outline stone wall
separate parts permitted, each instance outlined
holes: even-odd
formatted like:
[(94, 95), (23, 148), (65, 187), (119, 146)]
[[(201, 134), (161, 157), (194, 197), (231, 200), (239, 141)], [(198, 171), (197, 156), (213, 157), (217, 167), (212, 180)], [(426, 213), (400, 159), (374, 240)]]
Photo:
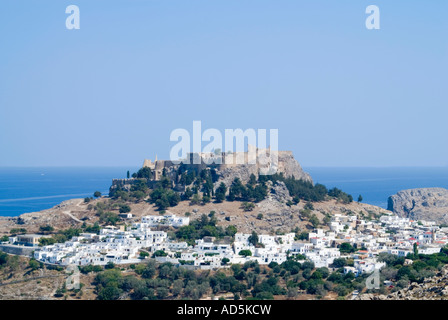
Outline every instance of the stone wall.
[(27, 246), (7, 245), (0, 245), (0, 251), (2, 251), (6, 253), (31, 257), (33, 252), (36, 248), (34, 247)]

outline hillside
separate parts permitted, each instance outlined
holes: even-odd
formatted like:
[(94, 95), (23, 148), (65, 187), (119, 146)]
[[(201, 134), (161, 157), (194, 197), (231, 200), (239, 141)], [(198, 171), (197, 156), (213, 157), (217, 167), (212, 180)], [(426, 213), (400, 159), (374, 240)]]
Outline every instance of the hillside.
[[(215, 211), (218, 222), (221, 226), (235, 225), (239, 232), (251, 233), (254, 229), (257, 233), (289, 232), (298, 226), (301, 231), (312, 228), (308, 218), (314, 213), (322, 223), (326, 215), (354, 213), (353, 214), (368, 216), (370, 214), (378, 215), (388, 211), (382, 208), (367, 204), (352, 202), (347, 204), (334, 199), (330, 199), (320, 202), (312, 202), (312, 210), (305, 210), (306, 201), (301, 201), (295, 205), (288, 206), (285, 201), (287, 197), (270, 192), (266, 199), (256, 204), (252, 211), (244, 211), (241, 207), (242, 201), (225, 201), (221, 203), (210, 202), (205, 204), (191, 205), (191, 201), (180, 201), (177, 205), (166, 210), (166, 214), (174, 214), (184, 216), (189, 211), (191, 219), (197, 219), (203, 214)], [(23, 214), (18, 217), (0, 217), (0, 236), (10, 235), (10, 230), (24, 228), (27, 233), (38, 233), (40, 227), (50, 225), (56, 230), (66, 229), (72, 227), (79, 227), (85, 223), (88, 227), (97, 222), (103, 225), (96, 209), (99, 203), (108, 206), (108, 211), (118, 214), (119, 210), (118, 204), (123, 204), (122, 200), (116, 200), (105, 198), (94, 199), (87, 203), (82, 199), (72, 199), (64, 202), (50, 209), (37, 212)], [(127, 201), (126, 203), (131, 209), (130, 213), (134, 215), (133, 220), (138, 222), (143, 215), (157, 215), (161, 213), (156, 205), (143, 201)], [(278, 186), (277, 191), (284, 188)]]

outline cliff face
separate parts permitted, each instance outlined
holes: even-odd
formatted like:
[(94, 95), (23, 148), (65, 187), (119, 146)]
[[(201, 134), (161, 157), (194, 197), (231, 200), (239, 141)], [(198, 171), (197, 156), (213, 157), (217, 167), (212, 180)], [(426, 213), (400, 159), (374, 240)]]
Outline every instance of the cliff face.
[(390, 196), (388, 200), (388, 210), (392, 211), (402, 217), (406, 217), (415, 220), (423, 220), (434, 221), (438, 223), (448, 223), (448, 190), (443, 188), (420, 188), (418, 189), (413, 189), (403, 190), (394, 195)]
[(279, 152), (278, 159), (278, 173), (283, 172), (285, 177), (289, 177), (293, 176), (297, 179), (301, 179), (312, 182), (312, 178), (308, 173), (304, 172), (302, 168), (291, 152)]
[[(286, 177), (290, 177), (294, 176), (297, 180), (301, 179), (306, 181), (313, 182), (311, 176), (303, 170), (298, 162), (290, 151), (279, 151), (278, 156), (278, 164), (277, 173), (282, 173)], [(216, 184), (217, 185), (223, 181), (227, 186), (230, 186), (234, 179), (238, 177), (241, 181), (246, 182), (249, 180), (251, 174), (258, 176), (260, 168), (258, 165), (247, 164), (238, 165), (226, 168), (218, 172), (219, 180)]]

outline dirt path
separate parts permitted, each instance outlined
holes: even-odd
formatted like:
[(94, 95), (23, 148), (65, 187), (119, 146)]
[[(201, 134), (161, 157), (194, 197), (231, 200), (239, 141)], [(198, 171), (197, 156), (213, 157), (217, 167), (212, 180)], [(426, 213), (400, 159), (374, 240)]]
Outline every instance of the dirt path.
[[(75, 216), (70, 213), (70, 211), (62, 211), (62, 213), (68, 216), (74, 220), (80, 223), (84, 223), (85, 221), (83, 221), (75, 217)], [(75, 205), (76, 207), (80, 207), (80, 205), (83, 201), (84, 200), (79, 200)], [(90, 222), (86, 222), (87, 224), (94, 225)]]

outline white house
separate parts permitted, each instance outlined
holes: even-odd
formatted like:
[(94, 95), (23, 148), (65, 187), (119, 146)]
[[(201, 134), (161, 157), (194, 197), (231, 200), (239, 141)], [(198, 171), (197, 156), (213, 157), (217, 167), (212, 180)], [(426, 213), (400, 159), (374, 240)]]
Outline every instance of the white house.
[(177, 227), (185, 226), (189, 225), (189, 221), (190, 221), (188, 217), (181, 217), (174, 215), (172, 215), (156, 216), (149, 215), (147, 216), (142, 217), (142, 223), (145, 223), (149, 225), (147, 226), (153, 227), (161, 225)]

